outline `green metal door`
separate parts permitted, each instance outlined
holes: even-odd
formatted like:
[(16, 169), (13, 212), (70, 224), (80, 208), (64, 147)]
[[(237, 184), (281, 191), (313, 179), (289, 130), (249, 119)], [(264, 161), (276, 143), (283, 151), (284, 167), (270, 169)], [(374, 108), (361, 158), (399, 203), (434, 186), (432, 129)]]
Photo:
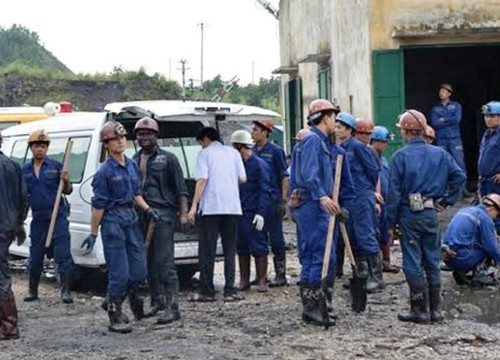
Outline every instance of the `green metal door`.
[(395, 134), (395, 139), (389, 145), (386, 155), (389, 160), (392, 155), (392, 153), (402, 146), (403, 142), (401, 138), (399, 130), (396, 125), (398, 115), (404, 110), (405, 103), (404, 92), (405, 87), (404, 80), (404, 56), (402, 50), (377, 50), (372, 52), (373, 68), (373, 76), (374, 120), (375, 124), (387, 127), (392, 132)]
[(326, 67), (328, 68), (323, 68), (318, 71), (318, 90), (319, 98), (331, 100), (331, 71), (330, 67)]
[(301, 78), (294, 78), (285, 85), (285, 93), (286, 133), (288, 148), (284, 150), (289, 154), (295, 143), (294, 137), (298, 130), (302, 128), (303, 124), (302, 119), (303, 114), (302, 107), (302, 97)]

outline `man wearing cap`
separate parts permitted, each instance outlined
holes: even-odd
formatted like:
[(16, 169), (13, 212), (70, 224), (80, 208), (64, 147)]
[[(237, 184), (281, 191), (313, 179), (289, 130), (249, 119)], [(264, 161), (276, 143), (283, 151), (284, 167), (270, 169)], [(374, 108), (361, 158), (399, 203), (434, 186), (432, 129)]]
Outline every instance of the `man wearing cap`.
[(286, 250), (283, 232), (282, 218), (286, 213), (286, 201), (288, 177), (285, 154), (282, 148), (268, 140), (269, 134), (272, 132), (274, 125), (271, 120), (253, 121), (252, 131), (251, 133), (255, 143), (253, 150), (256, 155), (265, 160), (269, 167), (272, 189), (272, 199), (265, 223), (266, 223), (265, 230), (268, 234), (274, 258), (275, 278), (269, 285), (271, 287), (283, 286), (287, 285), (286, 270)]
[[(22, 169), (28, 192), (28, 197), (33, 219), (30, 225), (30, 235), (31, 241), (28, 267), (29, 273), (29, 292), (24, 301), (29, 302), (38, 300), (38, 287), (43, 269), (43, 264), (45, 253), (45, 244), (59, 185), (60, 179), (63, 179), (63, 194), (70, 194), (72, 190), (68, 171), (62, 169), (63, 165), (58, 161), (52, 159), (47, 156), (50, 142), (49, 135), (44, 129), (34, 131), (29, 137), (28, 144), (34, 158), (24, 165)], [(74, 266), (70, 248), (70, 238), (68, 217), (69, 209), (66, 199), (61, 198), (54, 229), (52, 241), (54, 260), (57, 265), (57, 270), (60, 276), (61, 284), (61, 301), (68, 304), (73, 302), (70, 294), (72, 274)]]
[(127, 132), (123, 125), (114, 121), (108, 121), (103, 126), (100, 132), (100, 139), (109, 153), (109, 157), (101, 166), (95, 175), (92, 184), (94, 195), (91, 200), (92, 204), (91, 231), (87, 238), (83, 241), (81, 247), (86, 249), (83, 255), (90, 254), (93, 250), (100, 226), (101, 230), (102, 245), (107, 266), (108, 279), (107, 298), (105, 304), (109, 319), (108, 331), (120, 333), (128, 333), (132, 331), (128, 319), (122, 312), (122, 303), (128, 295), (131, 310), (136, 320), (144, 318), (143, 303), (138, 294), (139, 286), (146, 280), (147, 274), (146, 258), (143, 237), (137, 222), (138, 218), (134, 205), (146, 213), (149, 221), (158, 222), (160, 218), (156, 210), (150, 207), (142, 197), (141, 180), (140, 172), (136, 163), (124, 155), (127, 145), (126, 137)]
[(391, 163), (389, 179), (389, 192), (387, 202), (387, 215), (389, 228), (393, 230), (398, 226), (401, 231), (401, 244), (403, 259), (403, 269), (410, 291), (410, 311), (397, 314), (399, 320), (417, 323), (440, 322), (444, 319), (439, 310), (441, 281), (440, 266), (441, 248), (437, 213), (458, 200), (465, 181), (465, 174), (448, 152), (439, 147), (427, 144), (422, 137), (427, 124), (425, 116), (419, 111), (411, 109), (401, 114), (397, 125), (400, 129), (402, 138), (406, 145), (394, 153)]
[(482, 107), (482, 111), (484, 115), (484, 120), (487, 128), (480, 144), (480, 149), (478, 165), (479, 179), (479, 190), (480, 196), (484, 196), (489, 193), (495, 193), (500, 194), (500, 101), (492, 101)]
[[(146, 316), (154, 316), (160, 309), (165, 311), (156, 321), (160, 324), (166, 324), (181, 319), (178, 302), (179, 282), (175, 266), (174, 247), (174, 230), (178, 214), (181, 226), (188, 223), (188, 213), (187, 192), (183, 172), (176, 156), (158, 146), (157, 139), (160, 132), (158, 124), (153, 118), (145, 117), (136, 122), (134, 132), (141, 150), (134, 155), (133, 159), (137, 164), (140, 170), (143, 190), (143, 196), (148, 205), (158, 212), (160, 219), (156, 224), (147, 250), (148, 270), (148, 282), (151, 299), (151, 310)], [(150, 226), (146, 216), (139, 216), (140, 224), (145, 237)]]
[[(454, 216), (449, 223), (444, 239), (443, 250), (445, 263), (452, 269), (455, 280), (459, 285), (472, 284), (482, 285), (487, 277), (481, 276), (485, 272), (479, 271), (479, 266), (487, 259), (491, 259), (495, 261), (496, 265), (500, 267), (500, 247), (497, 240), (494, 222), (500, 215), (500, 195), (496, 194), (488, 194), (482, 198), (480, 205), (460, 209)], [(472, 270), (474, 274), (471, 282), (466, 276), (467, 272)]]
[(430, 117), (430, 124), (436, 132), (436, 145), (450, 153), (461, 169), (465, 171), (465, 167), (462, 141), (460, 131), (460, 123), (462, 116), (462, 107), (458, 102), (450, 100), (450, 98), (453, 93), (453, 89), (451, 85), (445, 83), (440, 85), (438, 94), (440, 101), (439, 103), (432, 107)]
[[(0, 340), (6, 340), (19, 338), (19, 332), (17, 324), (18, 316), (14, 295), (12, 288), (12, 281), (9, 272), (9, 246), (17, 237), (17, 245), (21, 245), (26, 238), (24, 223), (28, 210), (28, 203), (26, 186), (23, 180), (21, 169), (18, 164), (11, 160), (0, 151), (0, 214), (3, 214), (0, 218)], [(0, 132), (0, 144), (1, 146), (2, 136)]]

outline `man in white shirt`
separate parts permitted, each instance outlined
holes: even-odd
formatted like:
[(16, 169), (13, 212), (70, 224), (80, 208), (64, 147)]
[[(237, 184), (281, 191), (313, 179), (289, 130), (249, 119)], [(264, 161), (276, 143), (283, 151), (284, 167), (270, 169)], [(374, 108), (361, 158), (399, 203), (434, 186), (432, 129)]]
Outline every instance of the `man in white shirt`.
[(218, 235), (220, 235), (224, 254), (224, 274), (225, 278), (224, 295), (224, 301), (235, 301), (243, 299), (238, 295), (235, 285), (235, 266), (236, 244), (239, 218), (242, 214), (239, 192), (239, 185), (246, 182), (246, 175), (243, 162), (238, 152), (233, 148), (222, 144), (217, 129), (210, 127), (204, 127), (196, 138), (203, 148), (198, 155), (196, 172), (197, 178), (193, 200), (188, 216), (191, 223), (195, 222), (197, 208), (200, 217), (199, 259), (200, 275), (199, 293), (192, 298), (193, 301), (207, 302), (215, 300), (215, 292), (213, 282), (213, 276)]

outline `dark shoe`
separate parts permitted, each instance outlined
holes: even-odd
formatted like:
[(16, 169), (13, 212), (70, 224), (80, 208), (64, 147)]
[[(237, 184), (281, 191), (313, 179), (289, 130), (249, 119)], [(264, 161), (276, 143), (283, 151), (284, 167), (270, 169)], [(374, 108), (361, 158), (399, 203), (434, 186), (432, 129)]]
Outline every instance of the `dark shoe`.
[(470, 285), (471, 283), (470, 279), (467, 276), (467, 270), (454, 270), (452, 273), (452, 274), (457, 285)]
[(0, 300), (0, 340), (4, 340), (19, 339), (19, 331), (17, 326), (17, 322), (18, 318), (17, 309), (14, 296), (10, 290), (9, 297), (5, 300)]
[(444, 316), (442, 314), (440, 310), (440, 285), (436, 285), (438, 286), (430, 286), (429, 289), (429, 296), (430, 318), (430, 322), (432, 323), (436, 323), (441, 322), (444, 320)]
[(273, 259), (275, 271), (276, 277), (275, 275), (275, 280), (270, 283), (269, 287), (273, 288), (274, 287), (279, 287), (288, 285), (286, 275), (286, 257), (280, 258), (274, 257)]
[(240, 274), (240, 282), (238, 288), (239, 291), (246, 291), (250, 289), (250, 255), (240, 255), (239, 254), (238, 259)]
[(144, 315), (145, 318), (156, 316), (158, 312), (165, 310), (165, 307), (166, 299), (165, 295), (152, 295), (150, 304), (152, 304), (150, 308)]
[(136, 291), (132, 291), (134, 292), (130, 292), (128, 297), (129, 301), (130, 308), (135, 319), (139, 320), (145, 317), (144, 312), (144, 307), (143, 300), (141, 299)]
[(260, 256), (255, 258), (255, 262), (257, 281), (257, 287), (258, 285), (257, 291), (260, 292), (267, 292), (268, 290), (267, 277), (268, 259), (267, 255), (263, 255), (265, 256)]
[(326, 320), (325, 317), (325, 300), (324, 295), (319, 287), (303, 286), (301, 290), (302, 301), (303, 307), (302, 318), (305, 322), (310, 323), (314, 325), (321, 326), (330, 326), (335, 325), (335, 320), (328, 315)]
[(64, 304), (69, 304), (73, 303), (73, 300), (70, 293), (72, 282), (72, 276), (71, 272), (67, 272), (63, 274), (61, 274), (61, 299)]
[(210, 295), (206, 295), (199, 293), (194, 293), (188, 300), (188, 301), (193, 302), (212, 302), (216, 301), (215, 297)]
[(108, 327), (109, 331), (119, 333), (130, 333), (132, 330), (131, 326), (123, 320), (122, 315), (122, 302), (123, 302), (121, 298), (112, 298), (107, 301), (108, 306), (107, 310), (109, 319), (109, 325)]
[[(104, 298), (104, 299), (101, 304), (101, 308), (105, 311), (107, 312), (108, 310), (108, 298)], [(121, 313), (120, 316), (121, 321), (128, 324), (129, 323), (129, 319), (125, 314)]]
[(174, 301), (169, 299), (169, 296), (167, 296), (167, 300), (165, 304), (165, 308), (164, 312), (157, 320), (157, 324), (168, 324), (178, 320), (181, 318), (177, 300)]
[(406, 322), (412, 322), (421, 324), (425, 324), (429, 323), (429, 314), (427, 310), (427, 304), (428, 298), (427, 291), (423, 288), (410, 288), (410, 303), (411, 307), (410, 311), (402, 313), (398, 313), (398, 320)]
[(41, 274), (35, 274), (31, 271), (29, 274), (29, 292), (27, 296), (24, 299), (25, 302), (31, 302), (39, 299), (38, 296), (38, 288), (40, 280)]
[(367, 281), (366, 289), (368, 293), (374, 293), (382, 291), (386, 287), (383, 281), (382, 270), (382, 266), (380, 257), (378, 254), (373, 256), (367, 256), (368, 270), (369, 275)]

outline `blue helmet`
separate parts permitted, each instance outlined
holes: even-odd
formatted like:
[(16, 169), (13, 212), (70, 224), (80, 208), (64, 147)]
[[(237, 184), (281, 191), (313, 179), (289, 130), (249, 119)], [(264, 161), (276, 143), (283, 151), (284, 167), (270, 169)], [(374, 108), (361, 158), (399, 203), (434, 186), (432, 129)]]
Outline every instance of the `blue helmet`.
[(373, 133), (371, 135), (371, 140), (381, 141), (384, 142), (388, 142), (392, 140), (393, 136), (386, 127), (382, 126), (375, 126), (374, 129)]
[(485, 115), (500, 115), (500, 101), (491, 101), (485, 105), (482, 106), (482, 113)]
[(336, 121), (338, 121), (351, 128), (351, 129), (356, 130), (356, 121), (353, 115), (349, 113), (345, 112), (340, 112), (336, 117)]

